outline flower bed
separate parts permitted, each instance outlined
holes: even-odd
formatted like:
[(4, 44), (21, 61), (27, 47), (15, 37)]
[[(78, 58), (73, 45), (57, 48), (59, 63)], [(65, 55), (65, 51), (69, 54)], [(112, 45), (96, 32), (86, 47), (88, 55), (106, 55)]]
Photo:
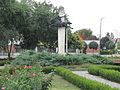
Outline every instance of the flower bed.
[(81, 76), (79, 76), (73, 73), (69, 70), (62, 67), (57, 67), (56, 69), (56, 73), (61, 76), (68, 81), (81, 88), (84, 90), (118, 90), (120, 89), (112, 88), (110, 86), (100, 83), (99, 82), (87, 79)]
[(42, 68), (35, 66), (31, 67), (33, 66), (25, 66), (23, 67), (22, 67), (18, 69), (17, 68), (12, 71), (12, 75), (10, 72), (10, 69), (9, 68), (5, 68), (2, 72), (2, 76), (0, 78), (0, 88), (3, 90), (48, 90), (49, 87), (51, 83), (52, 74), (45, 74), (42, 72)]

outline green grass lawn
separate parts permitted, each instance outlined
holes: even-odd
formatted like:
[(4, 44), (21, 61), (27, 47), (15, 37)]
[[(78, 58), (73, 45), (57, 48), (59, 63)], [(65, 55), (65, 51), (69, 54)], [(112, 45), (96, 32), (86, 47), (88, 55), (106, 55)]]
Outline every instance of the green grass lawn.
[(68, 82), (61, 77), (57, 75), (54, 75), (52, 83), (52, 86), (50, 90), (81, 90), (81, 89)]
[(91, 64), (83, 64), (79, 65), (69, 65), (63, 66), (66, 68), (71, 70), (72, 71), (86, 71), (90, 65), (93, 65)]

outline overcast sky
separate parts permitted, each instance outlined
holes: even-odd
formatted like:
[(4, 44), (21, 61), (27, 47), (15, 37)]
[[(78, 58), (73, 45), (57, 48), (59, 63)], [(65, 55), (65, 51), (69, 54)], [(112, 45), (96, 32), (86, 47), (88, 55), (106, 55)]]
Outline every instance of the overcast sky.
[[(69, 16), (69, 19), (72, 23), (73, 30), (71, 31), (75, 31), (83, 28), (90, 28), (93, 32), (93, 34), (97, 36), (99, 35), (100, 25), (100, 20), (102, 17), (106, 17), (102, 20), (102, 36), (106, 36), (104, 35), (108, 32), (113, 32), (116, 38), (116, 35), (117, 31), (120, 35), (120, 0), (47, 0), (45, 1), (49, 1), (56, 6), (62, 6), (64, 7), (66, 12)], [(44, 1), (42, 0), (36, 0), (39, 1)], [(119, 34), (118, 36), (120, 37)]]

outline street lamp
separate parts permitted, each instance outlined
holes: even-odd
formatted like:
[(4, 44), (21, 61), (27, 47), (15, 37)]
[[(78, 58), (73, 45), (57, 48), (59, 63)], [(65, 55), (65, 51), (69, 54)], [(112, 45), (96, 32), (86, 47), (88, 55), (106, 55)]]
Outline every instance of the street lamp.
[(116, 49), (117, 53), (115, 54), (118, 54), (118, 34), (119, 36), (118, 30), (115, 30), (116, 32), (117, 37), (116, 35), (116, 42), (115, 40), (116, 45)]
[(100, 31), (99, 42), (99, 52), (101, 50), (100, 46), (101, 34), (102, 24), (102, 20), (106, 17), (102, 17), (100, 20)]

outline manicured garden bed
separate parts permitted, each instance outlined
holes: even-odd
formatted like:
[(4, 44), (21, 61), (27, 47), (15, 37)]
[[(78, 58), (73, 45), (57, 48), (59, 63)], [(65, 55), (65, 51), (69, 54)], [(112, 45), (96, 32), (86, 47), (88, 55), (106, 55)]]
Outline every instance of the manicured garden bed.
[(103, 65), (97, 65), (99, 66), (95, 65), (92, 65), (94, 66), (91, 66), (88, 68), (88, 72), (91, 74), (99, 76), (103, 76), (102, 77), (112, 81), (120, 83), (120, 73), (119, 70), (120, 72), (120, 67), (119, 66), (105, 65), (107, 66)]
[(55, 69), (57, 74), (62, 76), (63, 78), (77, 86), (83, 89), (84, 90), (118, 90), (120, 89), (112, 88), (110, 86), (100, 83), (99, 82), (87, 79), (81, 76), (79, 76), (73, 73), (69, 70), (65, 68), (61, 67), (58, 67)]

